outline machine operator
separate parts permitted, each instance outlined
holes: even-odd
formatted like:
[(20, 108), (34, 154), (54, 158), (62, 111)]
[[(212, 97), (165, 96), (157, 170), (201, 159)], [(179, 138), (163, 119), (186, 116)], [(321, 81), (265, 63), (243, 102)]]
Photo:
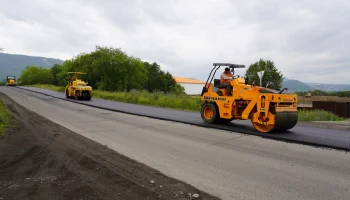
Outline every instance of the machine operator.
[(224, 72), (222, 73), (220, 77), (220, 81), (221, 85), (226, 86), (228, 87), (226, 89), (229, 94), (231, 94), (233, 88), (230, 83), (231, 79), (232, 79), (233, 75), (228, 67), (226, 67)]

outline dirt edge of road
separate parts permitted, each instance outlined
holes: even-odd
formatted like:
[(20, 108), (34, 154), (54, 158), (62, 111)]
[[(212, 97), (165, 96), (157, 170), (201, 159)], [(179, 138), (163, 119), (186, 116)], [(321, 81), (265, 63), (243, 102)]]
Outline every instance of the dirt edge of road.
[(100, 144), (71, 131), (21, 106), (1, 92), (0, 97), (6, 106), (12, 111), (14, 119), (11, 126), (0, 139), (0, 200), (11, 199), (121, 199), (129, 200), (141, 199), (219, 199), (197, 189), (181, 181), (168, 177), (156, 170), (128, 158)]

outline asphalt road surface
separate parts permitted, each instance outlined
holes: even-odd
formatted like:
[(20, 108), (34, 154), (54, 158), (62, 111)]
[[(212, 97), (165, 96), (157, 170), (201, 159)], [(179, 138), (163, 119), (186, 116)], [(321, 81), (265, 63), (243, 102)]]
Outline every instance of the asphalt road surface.
[[(299, 125), (297, 125), (289, 131), (276, 134), (266, 134), (260, 133), (254, 129), (249, 120), (234, 121), (227, 125), (212, 125), (204, 124), (200, 116), (199, 112), (188, 112), (170, 109), (145, 106), (118, 102), (94, 98), (90, 101), (79, 101), (72, 99), (66, 99), (64, 93), (39, 88), (25, 87), (21, 88), (46, 94), (58, 98), (92, 106), (112, 110), (117, 110), (122, 112), (135, 114), (143, 116), (150, 116), (159, 119), (163, 119), (195, 125), (199, 126), (216, 128), (218, 129), (261, 136), (262, 137), (285, 141), (294, 142), (298, 143), (332, 148), (346, 150), (350, 150), (350, 131), (344, 130), (338, 130)], [(22, 90), (18, 88), (14, 88), (17, 90)]]
[(21, 105), (75, 132), (109, 147), (118, 152), (158, 170), (167, 175), (184, 181), (200, 189), (223, 199), (266, 199), (270, 200), (279, 199), (349, 199), (350, 193), (350, 155), (344, 151), (332, 150), (266, 139), (250, 135), (195, 126), (114, 112), (69, 102), (19, 89), (0, 87), (0, 92), (4, 93)]

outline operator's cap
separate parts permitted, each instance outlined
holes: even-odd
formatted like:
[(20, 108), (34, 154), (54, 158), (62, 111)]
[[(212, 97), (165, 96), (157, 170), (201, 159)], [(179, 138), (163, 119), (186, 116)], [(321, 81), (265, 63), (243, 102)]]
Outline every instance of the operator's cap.
[(229, 71), (231, 70), (227, 67), (226, 66), (225, 71)]

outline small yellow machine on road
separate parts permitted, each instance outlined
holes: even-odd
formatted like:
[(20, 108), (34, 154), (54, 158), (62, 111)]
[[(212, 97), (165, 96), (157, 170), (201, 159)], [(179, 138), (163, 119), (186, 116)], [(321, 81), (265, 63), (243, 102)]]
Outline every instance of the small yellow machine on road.
[(82, 81), (83, 80), (79, 79), (79, 75), (82, 75), (87, 73), (79, 72), (68, 72), (69, 76), (69, 79), (68, 84), (65, 89), (66, 98), (74, 98), (78, 100), (91, 100), (92, 94), (92, 87), (87, 85), (89, 83)]
[(16, 86), (17, 85), (16, 78), (15, 76), (7, 76), (6, 83), (7, 86)]
[(287, 88), (280, 90), (271, 89), (268, 87), (261, 87), (247, 84), (247, 78), (243, 78), (238, 76), (233, 76), (230, 80), (230, 91), (227, 91), (228, 87), (221, 84), (219, 79), (214, 79), (214, 84), (211, 83), (217, 70), (222, 66), (227, 66), (234, 75), (234, 68), (244, 68), (246, 66), (227, 63), (213, 63), (214, 66), (202, 91), (201, 98), (202, 107), (201, 110), (201, 114), (202, 120), (206, 123), (226, 123), (235, 120), (246, 120), (250, 119), (254, 127), (257, 131), (266, 133), (287, 131), (295, 126), (298, 120), (297, 107), (297, 95), (283, 93)]

